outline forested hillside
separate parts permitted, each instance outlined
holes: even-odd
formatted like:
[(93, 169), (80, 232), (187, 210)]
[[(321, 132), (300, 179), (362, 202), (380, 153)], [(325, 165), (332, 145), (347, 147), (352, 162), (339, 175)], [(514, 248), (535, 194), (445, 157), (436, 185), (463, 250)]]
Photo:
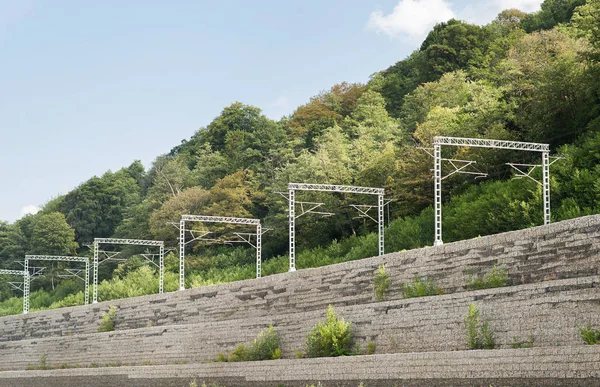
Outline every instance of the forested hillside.
[[(552, 221), (600, 212), (600, 0), (546, 0), (538, 13), (529, 14), (507, 9), (485, 27), (454, 20), (436, 25), (416, 52), (371, 77), (367, 84), (341, 83), (317, 95), (278, 122), (265, 117), (259, 108), (236, 102), (224, 108), (219, 116), (164, 155), (157, 157), (149, 171), (138, 161), (118, 171), (89, 179), (66, 195), (50, 200), (38, 214), (27, 216), (11, 224), (0, 222), (0, 268), (17, 268), (25, 253), (90, 255), (88, 246), (95, 237), (120, 237), (164, 240), (169, 247), (177, 244), (178, 231), (172, 224), (184, 213), (260, 218), (269, 231), (263, 238), (263, 275), (287, 271), (287, 200), (277, 192), (286, 191), (288, 181), (384, 187), (391, 202), (386, 212), (386, 252), (432, 245), (433, 239), (433, 209), (432, 158), (420, 148), (428, 148), (436, 135), (549, 142), (553, 153), (565, 156), (551, 167)], [(458, 174), (444, 181), (444, 241), (452, 241), (543, 224), (541, 186), (528, 179), (515, 180), (507, 162), (539, 163), (538, 154), (470, 148), (445, 149), (444, 157), (475, 160), (477, 169), (490, 174), (486, 180)], [(297, 200), (325, 203), (321, 210), (337, 214), (328, 218), (311, 214), (297, 220), (298, 269), (377, 255), (376, 224), (359, 218), (350, 204), (368, 204), (373, 199), (349, 195), (302, 193)], [(254, 251), (245, 246), (208, 243), (189, 248), (186, 274), (188, 287), (254, 277)], [(145, 265), (135, 249), (124, 252), (135, 257), (123, 264), (109, 263), (101, 266), (100, 300), (152, 293), (158, 289), (154, 267)], [(82, 282), (60, 276), (61, 265), (47, 268), (45, 276), (33, 282), (32, 309), (83, 304)], [(0, 281), (0, 315), (21, 312), (20, 293)], [(177, 290), (178, 257), (174, 253), (167, 257), (166, 290)], [(217, 239), (226, 238), (232, 229), (210, 227)]]

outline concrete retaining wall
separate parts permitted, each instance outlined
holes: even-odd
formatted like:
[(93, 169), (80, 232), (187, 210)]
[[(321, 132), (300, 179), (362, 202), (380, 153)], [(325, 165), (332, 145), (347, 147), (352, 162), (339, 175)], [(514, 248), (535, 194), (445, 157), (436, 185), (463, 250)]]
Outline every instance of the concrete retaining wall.
[[(375, 344), (377, 353), (440, 351), (467, 349), (463, 320), (471, 303), (476, 303), (480, 308), (482, 320), (487, 320), (496, 334), (498, 348), (510, 347), (515, 340), (525, 342), (533, 337), (535, 347), (547, 347), (583, 345), (576, 327), (590, 323), (596, 325), (600, 322), (600, 276), (596, 276), (509, 287), (360, 305), (337, 307), (338, 314), (353, 323), (358, 341), (364, 351), (369, 340)], [(283, 357), (295, 357), (296, 350), (303, 350), (307, 334), (318, 321), (324, 320), (324, 310), (309, 311), (213, 322), (144, 328), (104, 333), (85, 334), (68, 337), (56, 337), (0, 342), (0, 369), (25, 369), (28, 365), (39, 365), (41, 355), (47, 355), (46, 363), (54, 365), (89, 366), (92, 362), (102, 366), (111, 363), (136, 364), (165, 364), (181, 362), (201, 362), (215, 360), (219, 352), (233, 350), (237, 344), (251, 341), (261, 329), (273, 324), (281, 334)]]
[(111, 304), (118, 307), (117, 327), (121, 330), (157, 326), (206, 323), (236, 319), (252, 319), (301, 312), (322, 312), (328, 304), (342, 306), (366, 304), (374, 301), (372, 284), (376, 268), (385, 262), (392, 284), (388, 299), (397, 300), (401, 298), (400, 285), (409, 281), (417, 274), (431, 278), (448, 293), (465, 291), (465, 286), (470, 276), (485, 273), (495, 265), (507, 266), (511, 284), (532, 283), (556, 279), (585, 277), (599, 274), (600, 260), (600, 214), (534, 228), (410, 251), (301, 271), (165, 294), (110, 301), (86, 306), (66, 308), (0, 318), (0, 341), (96, 333), (102, 314)]
[(491, 351), (466, 351), (381, 355), (335, 358), (305, 359), (239, 363), (218, 363), (141, 367), (129, 367), (40, 371), (0, 372), (0, 385), (15, 387), (104, 387), (109, 386), (132, 387), (188, 387), (194, 378), (200, 386), (203, 382), (216, 382), (227, 387), (273, 387), (283, 385), (289, 387), (303, 387), (321, 382), (328, 387), (358, 387), (361, 382), (370, 387), (421, 387), (425, 386), (466, 387), (512, 386), (529, 387), (597, 387), (600, 383), (600, 346), (569, 347), (495, 350)]

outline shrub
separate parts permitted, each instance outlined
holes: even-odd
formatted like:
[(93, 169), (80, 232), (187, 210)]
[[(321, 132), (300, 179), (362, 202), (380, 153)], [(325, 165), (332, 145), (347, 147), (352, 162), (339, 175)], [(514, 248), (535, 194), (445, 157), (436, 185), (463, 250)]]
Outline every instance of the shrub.
[(272, 360), (281, 358), (280, 339), (277, 332), (273, 326), (269, 326), (269, 328), (260, 332), (249, 347), (244, 344), (239, 344), (233, 352), (228, 356), (223, 353), (219, 353), (216, 362), (232, 362), (249, 361)]
[(593, 329), (589, 323), (584, 327), (580, 327), (578, 328), (580, 336), (585, 343), (589, 345), (595, 345), (600, 344), (600, 330)]
[(495, 265), (490, 272), (487, 273), (482, 277), (471, 278), (467, 284), (467, 289), (475, 290), (484, 289), (503, 287), (508, 285), (508, 271), (506, 267), (499, 267)]
[(354, 348), (353, 336), (350, 322), (345, 322), (343, 318), (338, 318), (333, 306), (329, 305), (326, 311), (326, 318), (325, 323), (319, 322), (307, 336), (307, 357), (329, 357), (353, 355), (353, 346)]
[(404, 298), (409, 298), (429, 296), (438, 295), (443, 294), (443, 290), (435, 285), (433, 279), (426, 280), (418, 275), (416, 275), (411, 283), (402, 285), (402, 293)]
[(117, 315), (117, 310), (115, 306), (110, 306), (108, 312), (103, 312), (102, 315), (102, 319), (100, 325), (98, 329), (98, 332), (107, 332), (114, 331), (115, 327), (115, 322)]
[(375, 350), (376, 350), (374, 342), (370, 341), (367, 344), (367, 350), (366, 354), (369, 355), (375, 354)]
[(272, 325), (268, 329), (260, 331), (256, 338), (254, 340), (248, 352), (249, 360), (254, 361), (279, 359), (281, 358), (280, 339), (278, 333)]
[(534, 343), (534, 337), (532, 336), (531, 335), (527, 341), (520, 341), (515, 335), (513, 338), (513, 342), (510, 346), (515, 349), (524, 348), (532, 348)]
[(378, 267), (377, 272), (375, 276), (374, 283), (374, 289), (377, 301), (379, 302), (384, 301), (389, 288), (391, 282), (386, 271), (385, 265), (383, 264)]
[(464, 322), (467, 333), (467, 343), (470, 349), (494, 349), (495, 345), (494, 332), (491, 330), (487, 321), (482, 323), (480, 320), (478, 307), (474, 304), (469, 304), (469, 311), (465, 318)]

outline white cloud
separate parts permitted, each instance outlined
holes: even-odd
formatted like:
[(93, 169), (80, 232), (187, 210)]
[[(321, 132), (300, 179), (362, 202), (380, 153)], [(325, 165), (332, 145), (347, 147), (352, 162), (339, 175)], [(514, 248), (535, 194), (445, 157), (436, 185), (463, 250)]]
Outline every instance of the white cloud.
[(498, 14), (503, 10), (515, 8), (525, 12), (531, 12), (538, 11), (543, 0), (489, 0), (485, 1), (479, 1), (467, 6), (458, 13), (458, 18), (474, 24), (483, 25), (488, 23), (495, 19)]
[(390, 15), (384, 15), (382, 11), (378, 10), (371, 13), (368, 24), (368, 28), (387, 35), (392, 38), (405, 38), (411, 41), (421, 41), (435, 24), (446, 21), (455, 17), (454, 13), (451, 9), (448, 3), (444, 0), (400, 0)]
[(382, 11), (378, 10), (371, 13), (368, 23), (369, 28), (393, 38), (402, 38), (417, 43), (421, 42), (435, 24), (455, 18), (475, 24), (482, 25), (489, 23), (503, 10), (514, 8), (530, 13), (539, 10), (543, 0), (475, 0), (461, 9), (454, 11), (446, 0), (400, 0), (393, 10), (389, 15), (385, 15)]
[(37, 214), (37, 213), (42, 209), (35, 205), (27, 205), (21, 209), (20, 216), (22, 217), (26, 215), (32, 214), (33, 215)]

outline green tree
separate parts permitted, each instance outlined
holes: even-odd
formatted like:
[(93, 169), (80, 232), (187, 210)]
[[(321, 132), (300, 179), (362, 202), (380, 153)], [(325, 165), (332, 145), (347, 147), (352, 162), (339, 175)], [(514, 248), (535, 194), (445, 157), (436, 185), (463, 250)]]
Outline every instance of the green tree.
[(29, 252), (31, 254), (62, 255), (73, 255), (79, 246), (75, 240), (75, 231), (67, 222), (63, 213), (53, 213), (42, 215), (35, 221), (32, 232), (31, 239), (31, 248)]

